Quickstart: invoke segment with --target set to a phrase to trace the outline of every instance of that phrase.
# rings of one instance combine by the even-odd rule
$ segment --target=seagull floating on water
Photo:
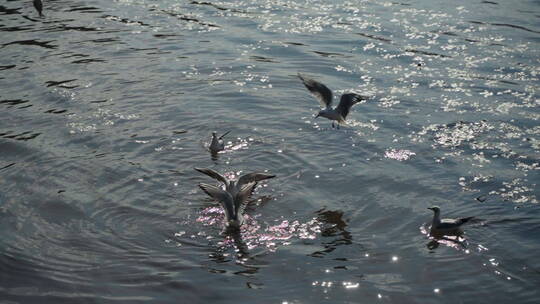
[[[225,145],[223,139],[223,137],[230,133],[230,131],[228,131],[219,137],[217,137],[217,133],[215,131],[213,132],[212,133],[212,139],[209,148],[210,152],[214,154],[224,150],[225,149]]]
[[[458,236],[462,234],[461,226],[470,220],[475,217],[467,217],[463,218],[451,219],[447,218],[443,219],[440,218],[440,208],[437,206],[427,208],[434,212],[434,214],[431,227],[430,234],[435,237],[441,237],[445,235],[449,235]]]
[[[223,189],[212,185],[204,184],[200,184],[199,187],[214,199],[218,200],[225,210],[226,221],[226,225],[229,229],[238,230],[243,222],[243,212],[245,208],[245,202],[251,194],[259,181],[275,177],[275,175],[255,172],[242,175],[236,180],[228,179],[218,172],[208,168],[196,168],[194,169],[219,181],[224,185]]]
[[[332,104],[333,100],[332,91],[322,83],[298,74],[298,76],[302,81],[305,86],[315,97],[324,109],[320,110],[318,114],[314,118],[321,116],[333,121],[332,122],[332,127],[334,127],[334,121],[338,121],[338,129],[340,123],[345,123],[345,120],[352,106],[360,101],[367,100],[369,97],[351,93],[343,94],[341,97],[340,102],[336,108],[332,108]]]
[[[43,4],[41,0],[33,0],[33,4],[35,8],[38,12],[40,17],[44,17],[43,13],[42,15]]]
[[[252,182],[242,186],[240,190],[234,195],[215,186],[202,183],[198,185],[205,193],[219,202],[225,211],[226,228],[230,231],[238,231],[244,220],[243,214],[246,204],[246,202],[256,185],[256,182]]]

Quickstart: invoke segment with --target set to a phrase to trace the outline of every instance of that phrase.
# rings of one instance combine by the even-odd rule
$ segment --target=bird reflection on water
[[[443,237],[439,238],[432,238],[426,245],[427,248],[431,250],[437,249],[440,245],[441,243],[453,248],[460,249],[466,249],[468,244],[465,238],[456,238]]]
[[[344,212],[339,210],[335,211],[331,210],[322,209],[316,212],[318,213],[317,219],[322,223],[324,223],[321,230],[321,235],[324,237],[336,237],[331,241],[323,244],[324,249],[312,253],[311,256],[316,257],[321,257],[335,250],[339,246],[344,245],[348,245],[352,244],[352,236],[350,232],[346,230],[347,224],[343,218]]]

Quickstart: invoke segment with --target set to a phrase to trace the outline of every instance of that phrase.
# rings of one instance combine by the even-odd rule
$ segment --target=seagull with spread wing
[[[238,230],[243,222],[243,213],[248,199],[259,181],[275,177],[275,175],[255,172],[242,175],[236,180],[229,179],[216,171],[208,168],[195,168],[197,171],[207,175],[219,181],[224,185],[223,189],[219,187],[207,184],[200,184],[199,186],[202,190],[221,204],[225,211],[226,221],[226,225],[229,229]]]
[[[255,172],[242,175],[236,180],[232,180],[227,178],[218,172],[214,170],[207,168],[193,168],[199,172],[205,174],[221,182],[224,186],[224,190],[229,193],[233,196],[237,194],[241,190],[243,186],[249,183],[254,182],[256,183],[263,180],[273,178],[275,177],[275,175],[264,173]]]
[[[333,98],[332,91],[322,83],[298,74],[298,76],[302,81],[305,86],[320,103],[323,108],[314,118],[321,116],[333,121],[332,122],[332,127],[334,127],[334,121],[338,121],[338,129],[340,123],[345,123],[346,118],[352,106],[360,101],[367,100],[369,97],[351,93],[343,94],[337,107],[333,108],[332,107]]]
[[[238,192],[234,195],[216,186],[202,183],[198,185],[204,192],[214,199],[218,201],[225,211],[225,227],[230,231],[238,231],[243,223],[244,221],[243,213],[246,206],[246,202],[256,186],[255,181],[242,186]]]

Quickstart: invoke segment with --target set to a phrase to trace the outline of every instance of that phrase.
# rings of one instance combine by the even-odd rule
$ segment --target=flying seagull
[[[451,235],[458,236],[462,234],[461,226],[470,220],[475,217],[469,217],[453,219],[446,219],[448,218],[442,219],[440,217],[440,208],[437,206],[427,208],[434,212],[434,216],[432,222],[430,233],[431,236],[440,237],[446,235]]]
[[[298,76],[302,81],[306,88],[311,92],[324,108],[314,117],[316,118],[320,116],[332,120],[332,127],[334,127],[334,121],[338,121],[338,129],[340,123],[345,123],[345,120],[352,106],[360,101],[367,100],[369,97],[351,93],[343,94],[337,107],[332,108],[333,97],[332,96],[332,91],[322,83],[298,74]]]
[[[225,145],[223,139],[223,137],[227,135],[231,131],[228,131],[219,137],[217,137],[217,133],[215,132],[216,131],[212,132],[212,138],[211,142],[209,146],[209,149],[211,153],[216,153],[225,149]]]
[[[207,168],[194,168],[194,169],[215,179],[219,181],[224,184],[224,190],[230,194],[233,198],[237,194],[242,190],[244,185],[251,183],[256,183],[263,180],[273,178],[275,177],[275,175],[263,173],[254,172],[245,174],[239,177],[238,180],[231,180],[225,177],[221,174],[211,169]]]
[[[43,13],[42,15],[43,4],[41,0],[33,0],[33,4],[35,8],[38,12],[40,17],[44,17]]]
[[[232,232],[239,230],[244,220],[243,214],[246,204],[246,202],[256,185],[255,181],[242,186],[240,190],[234,195],[215,186],[202,183],[198,185],[203,191],[211,197],[219,202],[225,211],[225,223],[226,229]]]

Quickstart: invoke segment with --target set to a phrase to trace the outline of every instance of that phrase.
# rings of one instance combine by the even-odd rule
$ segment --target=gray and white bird
[[[211,142],[209,146],[209,149],[211,153],[217,153],[224,150],[225,149],[225,145],[223,139],[223,137],[227,135],[227,134],[231,132],[229,131],[218,137],[216,131],[212,132],[212,137]]]
[[[40,17],[44,17],[43,13],[42,15],[43,4],[41,0],[33,0],[33,4],[35,8],[38,12]]]
[[[428,208],[434,212],[433,218],[430,231],[430,235],[437,237],[441,237],[447,235],[458,236],[464,233],[462,232],[461,226],[466,223],[474,217],[467,217],[463,218],[451,219],[447,218],[443,219],[440,218],[440,207],[436,206],[433,206]]]
[[[332,127],[334,127],[334,121],[338,121],[338,129],[340,123],[345,123],[346,118],[352,106],[361,101],[369,99],[369,97],[351,93],[343,94],[337,107],[333,108],[332,107],[333,98],[332,91],[322,83],[298,74],[298,76],[302,81],[305,86],[320,103],[323,109],[319,111],[315,118],[321,116],[333,121],[332,122]]]
[[[251,183],[256,183],[263,180],[273,178],[275,177],[275,175],[257,172],[249,173],[242,175],[236,180],[232,180],[227,178],[221,174],[214,170],[207,168],[194,168],[194,169],[215,179],[221,182],[224,186],[224,190],[230,194],[234,197],[238,192],[240,192],[244,185]]]
[[[204,192],[214,199],[218,201],[225,211],[225,226],[227,231],[234,232],[239,230],[244,221],[244,217],[243,215],[245,208],[247,199],[248,199],[256,185],[255,181],[243,185],[235,195],[234,195],[216,186],[202,183],[198,185]]]

